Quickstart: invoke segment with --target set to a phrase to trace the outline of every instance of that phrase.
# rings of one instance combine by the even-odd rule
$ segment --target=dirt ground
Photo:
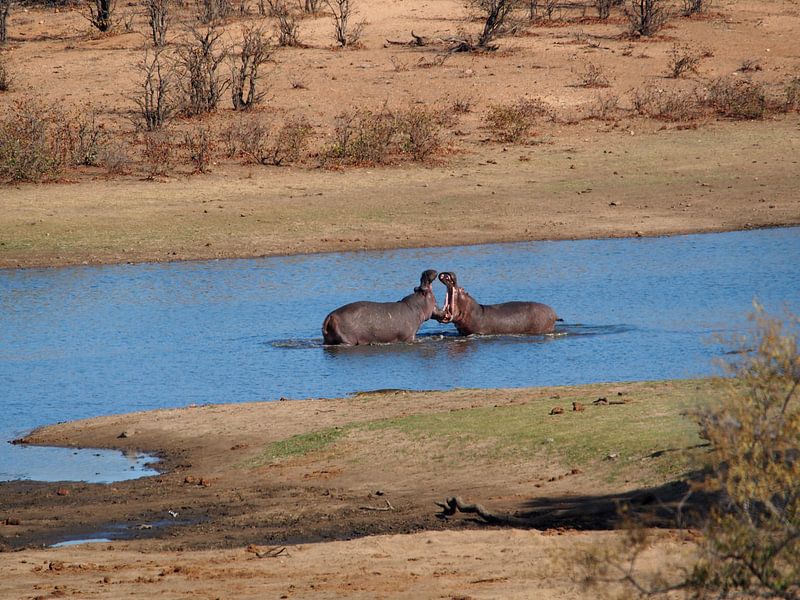
[[[580,596],[580,570],[575,558],[582,547],[619,541],[620,534],[608,531],[618,522],[617,507],[620,502],[656,507],[655,497],[666,503],[675,498],[674,484],[643,487],[659,466],[653,462],[650,473],[632,462],[621,477],[609,477],[609,462],[599,455],[578,467],[557,453],[488,451],[480,440],[404,434],[402,429],[357,427],[333,444],[279,457],[263,458],[271,443],[310,433],[416,415],[456,415],[466,410],[529,406],[540,419],[591,419],[601,411],[629,410],[632,419],[658,394],[709,388],[709,383],[661,383],[439,392],[384,391],[347,398],[201,406],[99,418],[50,426],[31,433],[26,443],[132,449],[160,454],[163,459],[160,476],[112,484],[12,482],[0,484],[0,567],[7,575],[0,584],[0,598],[58,597],[111,598],[148,593],[159,597],[248,598],[267,592],[288,597],[529,598],[534,589],[537,597],[570,598]],[[532,527],[512,530],[489,525],[467,515],[438,518],[435,503],[453,495],[484,504],[491,511],[528,516]],[[666,556],[684,556],[692,547],[685,535],[662,530],[655,537],[652,556],[643,557],[645,568],[661,566]],[[40,546],[114,530],[123,525],[125,540],[47,549]],[[590,410],[548,417],[552,405],[570,406],[574,399],[586,403]],[[625,398],[625,406],[592,406],[590,398]],[[285,548],[278,556],[264,555]]]

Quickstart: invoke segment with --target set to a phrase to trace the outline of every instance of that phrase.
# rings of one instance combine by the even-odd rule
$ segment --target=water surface
[[[387,388],[448,389],[459,387],[512,387],[703,376],[715,371],[712,361],[726,350],[714,337],[743,330],[755,297],[773,312],[787,306],[800,313],[800,228],[655,238],[542,242],[312,255],[241,260],[0,271],[0,439],[12,439],[39,425],[99,415],[194,404],[337,396],[359,391]],[[357,348],[326,348],[321,345],[320,324],[331,309],[357,299],[393,301],[410,292],[426,268],[455,271],[461,284],[482,303],[532,299],[550,304],[565,321],[557,336],[458,338],[452,325],[426,322],[416,343]],[[44,478],[33,451],[55,452],[0,444],[0,478]],[[49,464],[58,464],[60,474],[71,464],[84,474],[97,472],[92,451],[77,459],[70,449]],[[444,286],[434,283],[440,303],[444,301]],[[130,471],[126,458],[122,463],[119,470]]]

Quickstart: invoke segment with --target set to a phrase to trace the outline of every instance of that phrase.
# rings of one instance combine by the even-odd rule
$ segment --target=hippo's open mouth
[[[456,294],[457,284],[455,274],[448,272],[443,272],[439,274],[439,280],[447,287],[446,294],[445,303],[442,310],[443,315],[441,319],[442,324],[451,322],[456,311]]]

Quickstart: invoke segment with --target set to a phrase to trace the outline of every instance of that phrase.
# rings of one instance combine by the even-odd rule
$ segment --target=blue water
[[[357,391],[385,388],[446,389],[458,387],[509,387],[703,376],[716,371],[713,363],[726,349],[714,338],[744,330],[754,297],[775,313],[786,307],[800,313],[800,228],[655,238],[543,242],[329,254],[243,260],[0,271],[0,439],[13,439],[42,424],[107,414],[206,403],[229,403],[280,398],[334,397]],[[460,284],[482,303],[532,299],[550,304],[565,321],[558,336],[458,339],[452,325],[426,322],[417,343],[359,348],[323,348],[319,326],[330,309],[357,299],[392,301],[410,292],[425,268],[456,271]],[[24,448],[1,443],[0,478],[52,478],[30,456],[57,450]],[[77,458],[71,449],[46,461],[57,465],[60,477],[85,479],[97,471],[92,451]],[[433,284],[440,304],[444,301],[444,285]],[[80,475],[63,477],[72,464]]]

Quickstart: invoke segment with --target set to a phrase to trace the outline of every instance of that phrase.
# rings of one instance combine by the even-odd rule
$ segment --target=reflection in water
[[[773,312],[786,305],[800,313],[800,228],[781,229],[665,238],[545,242],[331,254],[223,261],[0,271],[0,440],[18,438],[37,425],[78,418],[166,407],[292,398],[341,396],[365,389],[449,389],[457,387],[510,387],[699,376],[713,372],[711,360],[726,349],[707,340],[715,333],[726,335],[742,329],[755,297]],[[417,343],[353,348],[322,347],[320,325],[330,310],[354,300],[395,301],[412,291],[424,269],[458,272],[460,282],[485,304],[521,299],[545,302],[566,320],[555,336],[458,337],[453,327],[430,321],[422,325]],[[40,476],[27,450],[0,443],[0,476]],[[49,462],[81,463],[89,474],[97,471],[90,455]],[[441,306],[445,286],[433,284]],[[301,281],[305,292],[298,296],[297,281]]]

